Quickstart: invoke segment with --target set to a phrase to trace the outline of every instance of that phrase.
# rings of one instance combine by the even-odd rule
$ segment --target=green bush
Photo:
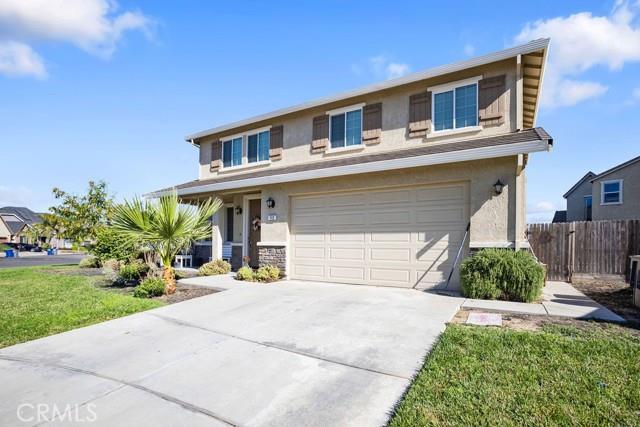
[[[96,241],[92,249],[93,254],[99,259],[103,261],[109,259],[115,259],[120,261],[124,261],[135,258],[137,256],[138,252],[134,244],[130,241],[124,238],[110,227],[102,227],[96,234]]]
[[[244,266],[239,269],[238,270],[236,274],[236,279],[238,280],[249,281],[253,281],[254,279],[254,274],[253,270],[249,267],[248,266]]]
[[[280,270],[277,266],[266,265],[259,268],[254,274],[255,280],[262,282],[270,282],[278,280],[280,275]]]
[[[462,292],[465,297],[483,299],[501,299],[510,301],[531,302],[539,298],[544,284],[544,269],[529,252],[490,248],[482,250],[462,263],[460,269]]]
[[[82,268],[99,268],[101,265],[99,259],[93,256],[88,256],[80,261],[79,263],[79,267]]]
[[[143,262],[139,260],[135,260],[131,262],[121,266],[118,273],[119,277],[126,281],[140,280],[146,275],[149,269],[149,266]]]
[[[5,244],[1,243],[0,244],[0,251],[4,251],[12,249],[11,247]]]
[[[198,270],[199,276],[209,276],[229,273],[231,270],[231,265],[227,262],[221,259],[215,260],[202,265]]]
[[[164,282],[158,278],[147,278],[134,288],[133,296],[140,298],[149,298],[163,295],[165,288]]]
[[[256,271],[248,266],[244,266],[239,269],[236,274],[236,279],[246,281],[272,282],[278,280],[280,276],[280,269],[275,266],[266,265],[261,267]]]

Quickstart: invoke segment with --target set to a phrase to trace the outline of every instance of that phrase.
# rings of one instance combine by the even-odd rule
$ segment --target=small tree
[[[52,190],[55,198],[61,200],[61,204],[50,208],[51,213],[58,217],[66,237],[78,244],[88,240],[95,240],[97,230],[106,223],[111,211],[113,204],[113,200],[107,191],[107,184],[103,181],[95,182],[90,180],[88,189],[86,194],[81,196],[68,193],[58,188]]]
[[[208,238],[212,232],[210,219],[223,203],[218,199],[210,199],[199,205],[184,205],[180,203],[176,192],[159,197],[159,200],[153,202],[136,198],[119,205],[115,206],[112,221],[112,225],[115,230],[128,239],[149,247],[158,255],[164,268],[163,278],[167,295],[175,292],[175,277],[172,266],[173,259],[179,252],[191,246],[194,241]]]

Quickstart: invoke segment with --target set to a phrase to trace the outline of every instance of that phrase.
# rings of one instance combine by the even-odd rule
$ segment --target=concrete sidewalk
[[[543,289],[543,295],[541,303],[525,303],[491,300],[466,299],[462,304],[462,308],[468,308],[536,315],[560,316],[581,319],[591,319],[618,322],[625,322],[623,318],[585,295],[570,284],[565,282],[549,281]]]

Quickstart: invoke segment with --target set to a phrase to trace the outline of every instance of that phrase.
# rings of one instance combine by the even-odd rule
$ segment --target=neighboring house
[[[435,68],[360,89],[287,108],[189,135],[185,139],[199,150],[199,179],[149,194],[152,198],[176,189],[182,200],[194,203],[204,198],[219,197],[225,205],[214,218],[211,256],[218,259],[227,253],[236,269],[247,255],[250,265],[275,264],[286,270],[288,278],[332,282],[426,288],[445,283],[461,246],[463,255],[482,247],[528,247],[525,235],[525,171],[529,153],[550,150],[553,138],[535,124],[549,39],[542,39],[499,52]],[[458,287],[456,275],[451,288]]]
[[[29,227],[33,224],[42,222],[40,215],[25,207],[14,207],[9,206],[0,208],[0,242],[21,243],[29,243],[29,237],[25,234]]]
[[[567,222],[567,212],[566,210],[562,210],[560,211],[555,211],[554,216],[552,220],[552,223],[562,223]]]
[[[640,156],[612,168],[599,174],[589,172],[582,178],[563,196],[567,201],[567,221],[613,220],[626,219],[640,219]]]

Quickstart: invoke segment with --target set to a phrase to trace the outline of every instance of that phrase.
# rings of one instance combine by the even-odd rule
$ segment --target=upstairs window
[[[330,135],[331,147],[332,149],[358,145],[362,144],[362,109],[355,110],[337,114],[332,114],[330,118]]]
[[[242,153],[243,137],[238,137],[227,141],[223,141],[223,168],[238,166],[242,164]]]
[[[270,131],[264,131],[248,136],[248,163],[252,163],[269,160],[270,136]]]
[[[584,216],[587,221],[591,221],[592,219],[592,197],[593,196],[589,195],[588,196],[584,196]]]
[[[478,125],[477,94],[478,94],[477,83],[475,83],[438,91],[434,91],[433,97],[434,131],[442,131],[470,127]]]
[[[608,204],[622,204],[622,180],[612,180],[610,181],[601,181],[601,204],[605,205]]]

